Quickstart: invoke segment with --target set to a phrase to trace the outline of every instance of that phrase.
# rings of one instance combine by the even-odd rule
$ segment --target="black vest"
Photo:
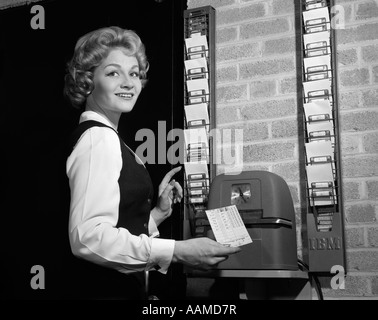
[[[80,123],[71,136],[70,146],[73,148],[83,133],[90,128],[96,126],[109,128],[116,132],[119,138],[121,149],[123,163],[118,182],[120,191],[119,215],[116,227],[122,227],[128,229],[133,235],[139,235],[143,233],[148,235],[148,224],[151,208],[151,203],[153,196],[153,185],[148,172],[145,167],[137,162],[134,154],[130,151],[116,131],[112,128],[100,122],[90,120]],[[71,292],[71,298],[89,299],[94,298],[146,299],[144,284],[144,272],[138,272],[126,275],[114,270],[99,266],[81,259],[74,258],[72,265],[72,272],[75,276],[77,282],[74,286],[76,292]]]

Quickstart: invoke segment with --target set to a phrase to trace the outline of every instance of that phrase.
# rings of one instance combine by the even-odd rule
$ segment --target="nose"
[[[132,77],[130,77],[126,75],[127,76],[124,76],[122,80],[121,87],[123,89],[132,89],[134,86],[133,82],[131,78]]]

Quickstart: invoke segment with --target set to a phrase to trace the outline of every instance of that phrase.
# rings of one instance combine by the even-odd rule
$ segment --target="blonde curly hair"
[[[149,66],[145,51],[145,47],[140,38],[134,31],[121,28],[114,26],[100,29],[90,32],[83,36],[77,41],[72,59],[67,63],[67,73],[65,76],[65,82],[64,93],[69,99],[72,105],[79,109],[84,108],[87,97],[93,91],[94,87],[93,79],[95,70],[108,55],[111,50],[117,48],[125,50],[128,55],[135,56],[139,65],[140,77],[143,88],[147,82],[147,73]]]

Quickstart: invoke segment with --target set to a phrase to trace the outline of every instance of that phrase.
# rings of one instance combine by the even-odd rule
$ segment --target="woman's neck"
[[[116,131],[117,129],[121,114],[102,109],[101,107],[100,107],[92,101],[89,99],[88,99],[86,104],[85,111],[92,111],[97,113],[109,121],[112,126]]]

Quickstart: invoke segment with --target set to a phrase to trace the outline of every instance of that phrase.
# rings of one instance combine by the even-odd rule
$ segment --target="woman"
[[[132,110],[146,82],[148,67],[144,46],[135,32],[117,27],[110,27],[96,30],[85,35],[78,40],[73,57],[68,66],[68,73],[65,80],[65,92],[73,105],[83,110],[80,119],[80,123],[72,138],[72,151],[67,160],[66,169],[70,184],[71,194],[69,225],[69,234],[71,249],[74,255],[80,258],[82,274],[78,281],[82,282],[81,291],[77,289],[77,294],[105,297],[144,298],[143,272],[156,269],[165,274],[171,263],[182,263],[195,268],[207,269],[219,263],[241,249],[225,247],[207,238],[199,238],[182,241],[158,238],[159,233],[157,227],[172,214],[172,205],[176,202],[180,202],[183,195],[181,185],[171,178],[180,170],[180,166],[168,172],[159,186],[157,205],[152,209],[153,188],[148,172],[138,157],[126,146],[116,131],[121,115]]]

